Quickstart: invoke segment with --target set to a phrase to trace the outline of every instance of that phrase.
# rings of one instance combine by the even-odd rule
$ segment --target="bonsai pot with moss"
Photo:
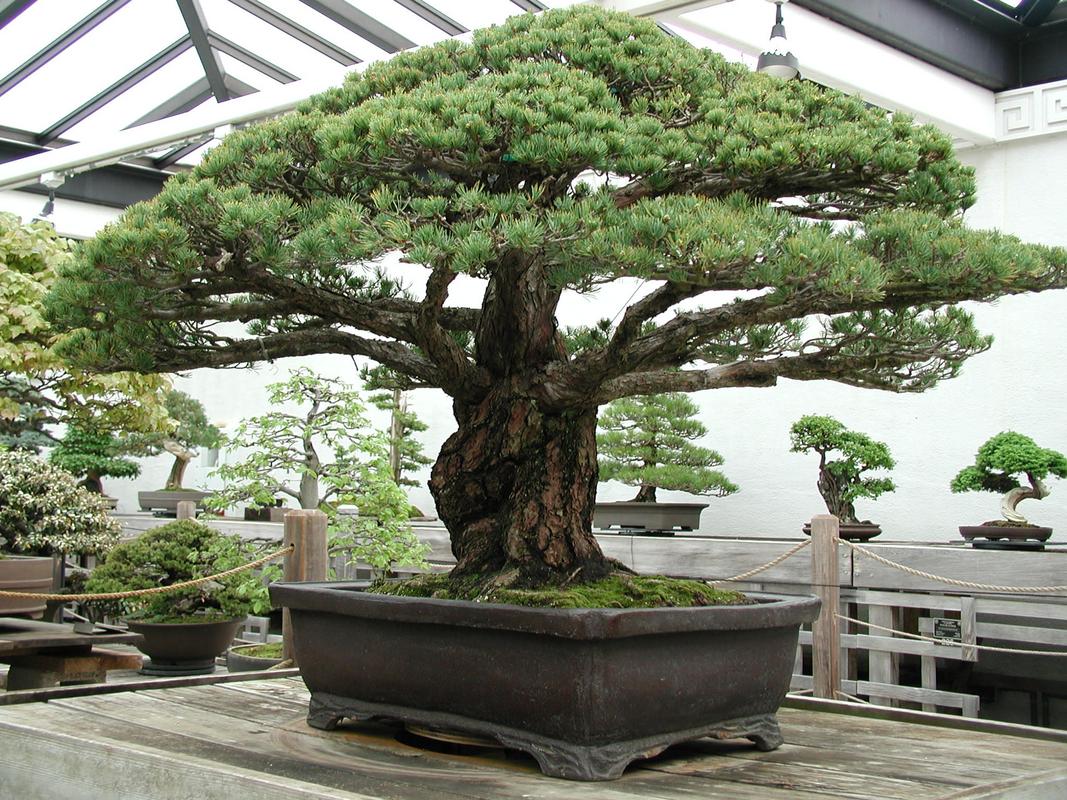
[[[281,642],[264,644],[260,643],[234,645],[228,649],[226,658],[228,672],[238,672],[263,671],[282,663],[282,646]]]
[[[671,744],[705,736],[750,739],[759,749],[772,750],[782,742],[775,714],[789,687],[799,627],[817,616],[820,600],[812,597],[761,597],[751,604],[645,608],[547,608],[367,593],[354,583],[275,583],[269,588],[273,602],[290,609],[295,657],[312,695],[308,723],[328,731],[344,719],[382,718],[486,736],[533,755],[546,775],[579,780],[616,779],[632,760],[656,755]],[[358,648],[337,648],[338,641],[359,642]]]
[[[977,452],[974,464],[961,470],[950,484],[953,492],[984,491],[1003,493],[1001,504],[1001,519],[988,521],[976,526],[960,526],[960,534],[969,541],[1045,541],[1052,535],[1052,528],[1031,524],[1017,509],[1018,504],[1025,499],[1040,500],[1048,496],[1049,490],[1044,482],[1050,475],[1062,478],[1067,476],[1067,458],[1059,452],[1039,447],[1030,437],[1010,431],[997,434],[984,443]],[[1021,478],[1025,478],[1027,486],[1022,484]]]
[[[874,440],[862,433],[847,430],[841,422],[829,416],[807,415],[796,421],[790,428],[791,452],[816,452],[820,457],[817,487],[830,514],[835,516],[840,520],[839,536],[850,541],[866,541],[881,533],[880,527],[869,521],[858,521],[853,502],[862,497],[873,499],[896,488],[889,478],[862,477],[864,472],[880,469],[890,469],[895,465],[886,444]],[[804,523],[802,530],[807,535],[811,534],[810,523]]]
[[[207,675],[215,670],[215,658],[223,653],[232,642],[238,628],[248,614],[269,609],[264,580],[269,576],[247,571],[181,589],[114,602],[95,602],[94,610],[125,618],[130,629],[144,636],[144,644],[138,646],[150,659],[141,670],[145,675]],[[88,593],[106,593],[166,586],[214,575],[255,559],[253,548],[238,537],[223,534],[192,520],[181,520],[151,530],[132,541],[118,545],[92,573],[85,586]],[[278,569],[269,565],[265,571],[272,575]]]

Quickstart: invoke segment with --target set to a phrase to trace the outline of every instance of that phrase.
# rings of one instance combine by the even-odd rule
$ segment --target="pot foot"
[[[581,781],[600,781],[618,779],[633,761],[657,755],[671,745],[704,737],[719,739],[749,739],[760,751],[771,751],[780,746],[783,741],[775,714],[761,714],[738,719],[714,722],[696,728],[666,732],[649,737],[595,745],[583,745],[551,738],[485,721],[471,719],[453,714],[361,701],[320,692],[312,693],[307,721],[310,726],[322,730],[332,730],[345,718],[359,720],[386,719],[477,735],[494,739],[504,746],[525,752],[532,756],[546,776]]]

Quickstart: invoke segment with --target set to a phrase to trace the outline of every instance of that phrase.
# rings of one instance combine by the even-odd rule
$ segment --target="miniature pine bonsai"
[[[165,450],[175,458],[163,489],[167,491],[182,491],[185,472],[190,462],[197,454],[197,447],[217,447],[221,440],[221,431],[208,421],[202,404],[187,394],[177,390],[170,390],[166,393],[164,403],[170,422],[166,431],[130,438],[130,449],[139,455],[154,456]]]
[[[714,468],[724,463],[721,454],[693,443],[708,431],[696,417],[699,410],[695,403],[681,392],[616,399],[600,414],[597,447],[600,454],[599,468],[601,480],[616,480],[639,488],[634,502],[656,502],[657,488],[723,497],[738,491],[738,487]]]
[[[863,497],[874,499],[896,488],[890,479],[882,477],[864,477],[864,473],[874,470],[892,469],[895,463],[886,444],[872,439],[865,434],[847,430],[843,424],[829,416],[807,415],[796,421],[790,429],[792,452],[814,452],[819,454],[819,476],[817,486],[830,514],[836,516],[842,524],[860,524],[854,509],[854,500]]]
[[[93,493],[103,494],[102,477],[136,477],[141,470],[137,462],[123,456],[126,450],[123,442],[110,432],[88,425],[71,425],[49,456],[51,462],[74,475],[83,477],[81,485]]]
[[[1050,493],[1043,481],[1050,475],[1062,478],[1067,477],[1067,458],[1059,452],[1039,447],[1030,437],[1011,431],[1006,431],[993,436],[978,449],[974,464],[961,470],[950,483],[952,492],[977,491],[990,491],[1004,494],[1001,504],[1002,520],[987,521],[983,525],[1033,527],[1017,509],[1017,505],[1023,500],[1031,498],[1041,500]],[[1022,485],[1020,477],[1025,477],[1028,485]]]
[[[169,372],[327,353],[367,358],[451,397],[457,425],[435,462],[429,486],[458,558],[454,576],[533,586],[593,581],[618,570],[591,533],[597,481],[596,409],[622,396],[774,385],[779,379],[826,380],[892,391],[921,391],[957,374],[966,358],[991,346],[957,302],[1067,286],[1067,249],[1024,244],[1010,235],[966,228],[961,213],[975,201],[974,173],[954,158],[950,136],[809,81],[779,81],[663,33],[652,21],[583,5],[512,18],[465,41],[449,40],[372,65],[285,116],[233,132],[188,173],[172,177],[157,198],[136,205],[84,246],[49,298],[50,319],[71,332],[63,352],[97,369]],[[632,297],[602,337],[569,351],[556,316],[565,291],[588,293],[620,279],[644,280],[650,291]],[[486,281],[478,306],[458,304],[449,292],[460,274]],[[389,275],[418,274],[420,291],[406,294],[380,267],[390,252],[402,255]]]

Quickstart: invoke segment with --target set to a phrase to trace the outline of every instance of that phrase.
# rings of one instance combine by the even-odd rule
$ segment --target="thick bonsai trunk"
[[[186,469],[189,463],[189,459],[184,459],[176,455],[165,484],[164,489],[168,491],[176,491],[181,489]]]
[[[104,494],[101,476],[91,470],[79,484],[88,491],[95,494]]]
[[[829,513],[837,517],[841,524],[858,524],[853,503],[845,500],[843,496],[845,487],[840,486],[837,481],[829,470],[821,469],[817,486],[824,500]]]
[[[450,532],[453,552],[457,560],[456,575],[504,573],[500,578],[514,585],[536,585],[598,579],[612,570],[616,564],[603,555],[591,531],[597,479],[595,408],[558,413],[542,413],[534,399],[511,386],[501,386],[473,408],[456,410],[460,429],[447,440],[432,471],[430,485],[440,517]]]
[[[1025,499],[1042,499],[1048,496],[1049,490],[1040,479],[1028,475],[1031,485],[1027,487],[1018,487],[1006,493],[1002,499],[1001,508],[1001,515],[1005,520],[1025,525],[1031,524],[1017,509],[1018,504]]]
[[[656,487],[651,485],[642,484],[637,494],[634,498],[632,502],[641,502],[656,503]]]

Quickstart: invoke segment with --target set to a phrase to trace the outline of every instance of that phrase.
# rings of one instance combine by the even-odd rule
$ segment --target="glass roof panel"
[[[492,3],[472,3],[465,0],[432,0],[431,5],[445,15],[450,17],[471,30],[499,24],[509,17],[524,12],[517,6],[510,2]]]
[[[418,45],[434,42],[444,38],[447,34],[410,11],[391,0],[348,0],[349,4]],[[431,0],[430,5],[443,11],[436,0]]]
[[[0,75],[6,76],[64,33],[100,5],[100,0],[37,0],[0,30]]]
[[[154,0],[134,0],[38,69],[0,98],[0,120],[4,124],[35,131],[42,131],[149,59],[181,36],[185,30],[176,6]]]
[[[278,13],[340,47],[363,61],[370,61],[382,58],[386,53],[325,16],[317,12],[298,0],[263,0],[269,6]]]
[[[269,89],[281,85],[278,81],[250,66],[227,54],[223,53],[220,57],[224,73],[258,90]]]
[[[204,77],[202,67],[194,50],[190,49],[124,93],[79,124],[71,128],[63,137],[79,141],[102,136],[125,128],[166,101]]]

